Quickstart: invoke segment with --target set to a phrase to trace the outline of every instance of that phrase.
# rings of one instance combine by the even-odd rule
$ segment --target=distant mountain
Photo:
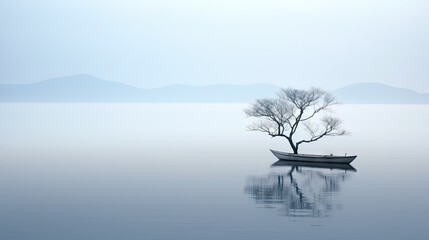
[[[274,85],[264,84],[242,85],[234,85],[222,84],[200,87],[181,85],[173,85],[164,87],[149,89],[141,89],[122,83],[102,80],[92,76],[84,74],[60,78],[56,78],[40,82],[28,84],[0,84],[0,102],[152,102],[157,103],[166,102],[213,103],[245,103],[253,101],[257,98],[274,96],[280,87]],[[411,90],[393,87],[386,85],[375,83],[360,83],[341,88],[332,92],[339,100],[345,103],[380,104],[429,104],[429,94],[422,94]]]
[[[0,84],[0,102],[249,102],[257,98],[273,96],[279,87],[267,84],[239,85],[214,85],[203,87],[198,87],[182,85],[173,85],[164,87],[149,89],[142,89],[121,83],[102,80],[92,76],[83,74],[68,77],[56,78],[40,82],[28,84]]]
[[[341,88],[336,90],[332,92],[337,98],[339,100],[345,103],[364,104],[429,104],[429,93],[419,93],[415,91],[407,89],[402,88],[398,88],[383,84],[377,83],[358,83]]]
[[[40,82],[28,84],[6,84],[0,85],[0,101],[3,102],[106,102],[135,101],[139,99],[142,93],[142,90],[121,83],[102,80],[89,75],[77,75],[73,76],[60,78],[56,78]]]

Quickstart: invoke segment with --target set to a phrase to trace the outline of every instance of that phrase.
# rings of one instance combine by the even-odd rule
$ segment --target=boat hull
[[[269,150],[280,160],[286,161],[307,162],[328,163],[350,163],[358,156],[343,156],[323,155],[319,155],[299,154],[295,154],[273,150]]]

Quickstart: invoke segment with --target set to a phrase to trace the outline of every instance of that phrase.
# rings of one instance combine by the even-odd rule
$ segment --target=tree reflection
[[[257,204],[267,208],[275,208],[279,209],[281,215],[292,217],[328,217],[334,209],[342,208],[338,200],[338,194],[341,190],[341,184],[348,179],[356,170],[350,164],[345,164],[301,163],[279,161],[272,165],[272,170],[267,176],[259,177],[249,177],[244,188],[245,193],[250,195],[251,198],[255,200]]]

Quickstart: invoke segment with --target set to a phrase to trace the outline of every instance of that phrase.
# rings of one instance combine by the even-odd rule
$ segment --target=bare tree
[[[308,90],[301,90],[288,88],[286,89],[281,89],[276,98],[270,98],[258,99],[248,108],[244,110],[247,116],[258,118],[259,120],[247,128],[252,131],[257,131],[264,132],[273,137],[284,137],[289,143],[294,153],[297,154],[299,147],[302,143],[308,143],[316,141],[326,136],[339,136],[349,134],[346,131],[341,129],[341,120],[330,116],[319,117],[319,124],[315,124],[314,118],[319,116],[321,112],[330,112],[330,107],[338,103],[335,98],[329,93],[318,88],[311,88]],[[301,125],[308,135],[308,138],[296,141],[294,140],[294,136]]]

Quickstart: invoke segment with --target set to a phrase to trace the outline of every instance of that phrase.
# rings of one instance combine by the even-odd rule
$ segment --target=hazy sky
[[[77,0],[70,1],[46,0],[12,0],[1,0],[0,8],[0,83],[22,83],[38,81],[55,77],[85,73],[97,76],[102,79],[120,81],[142,87],[152,87],[175,84],[205,85],[219,83],[271,83],[283,86],[304,87],[314,85],[331,89],[358,82],[374,81],[429,92],[429,1],[425,0],[218,0],[214,1],[190,0]]]

